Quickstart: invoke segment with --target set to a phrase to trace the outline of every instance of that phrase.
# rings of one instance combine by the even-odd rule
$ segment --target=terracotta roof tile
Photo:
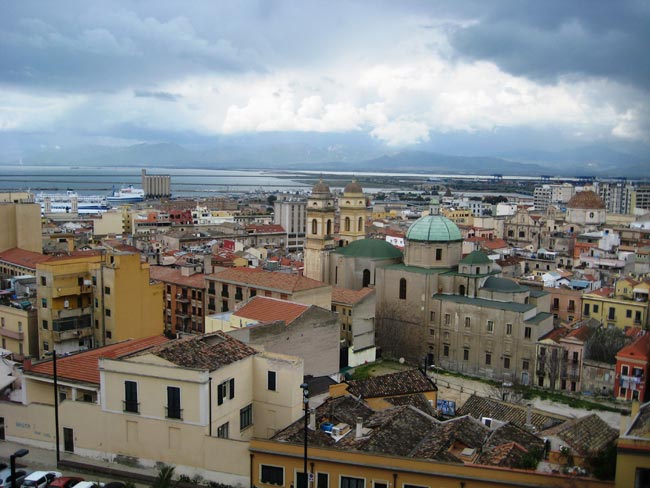
[[[147,349],[170,341],[165,336],[154,336],[146,338],[128,340],[115,344],[82,352],[69,356],[57,358],[57,377],[70,380],[98,384],[100,383],[99,364],[99,358],[117,358]],[[34,365],[26,373],[35,373],[53,376],[53,364],[51,359]]]
[[[344,304],[353,305],[359,302],[366,297],[374,293],[376,290],[369,288],[365,287],[360,290],[354,290],[345,288],[337,287],[332,287],[332,302],[340,303]]]
[[[609,443],[615,441],[618,437],[618,430],[611,427],[596,414],[592,414],[587,416],[573,419],[553,428],[545,430],[541,435],[555,435],[564,441],[579,454],[583,456],[599,451]]]
[[[310,308],[309,306],[293,302],[273,298],[257,296],[251,299],[232,315],[265,322],[283,321],[287,326],[298,318]]]
[[[349,386],[348,391],[353,395],[363,398],[383,397],[434,391],[437,391],[437,387],[427,376],[417,369],[404,371],[380,376],[371,377],[361,380],[352,380],[348,382]]]
[[[631,343],[619,350],[619,351],[616,355],[617,358],[625,358],[649,361],[650,359],[650,334],[646,333],[635,340]]]
[[[244,226],[247,231],[251,230],[255,233],[284,233],[285,229],[281,225],[275,224],[252,224]]]
[[[35,270],[37,264],[52,259],[52,256],[42,254],[18,248],[13,248],[0,253],[0,261],[4,261],[12,264]]]
[[[329,285],[306,277],[287,273],[266,271],[256,268],[232,268],[216,273],[211,276],[218,281],[234,283],[239,283],[258,288],[275,289],[290,293],[330,286]]]
[[[167,283],[171,283],[183,286],[202,289],[205,288],[205,275],[202,273],[195,274],[188,276],[183,276],[181,270],[182,269],[163,266],[150,266],[150,277],[152,280],[156,280]]]
[[[568,334],[571,330],[564,327],[556,327],[538,339],[538,341],[549,340],[549,339],[559,344],[559,340]]]

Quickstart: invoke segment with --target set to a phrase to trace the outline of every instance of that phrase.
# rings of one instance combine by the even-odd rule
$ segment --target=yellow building
[[[14,248],[20,248],[29,251],[40,253],[42,252],[41,232],[42,228],[41,219],[41,208],[39,204],[33,203],[4,203],[0,202],[0,252]]]
[[[38,341],[37,312],[28,302],[25,308],[20,307],[20,302],[15,302],[3,299],[0,303],[0,327],[1,347],[12,352],[15,360],[19,361],[28,356],[38,356]]]
[[[340,221],[339,228],[340,239],[339,246],[346,246],[355,241],[365,238],[365,225],[368,213],[366,206],[366,202],[362,187],[354,180],[344,188],[343,196],[339,198]]]
[[[646,403],[640,406],[635,400],[632,404],[631,422],[623,428],[617,444],[616,488],[640,487],[647,486],[650,482],[650,403]]]
[[[56,257],[37,265],[39,344],[39,357],[54,349],[62,353],[109,344],[126,339],[144,337],[159,334],[164,330],[163,283],[151,284],[149,280],[149,265],[141,262],[139,253],[90,251],[69,256]]]
[[[582,318],[593,318],[608,326],[621,328],[630,327],[648,327],[648,294],[650,283],[638,283],[628,279],[618,280],[614,289],[604,288],[584,295],[582,301],[583,311]]]
[[[128,341],[60,358],[57,362],[61,451],[63,460],[70,453],[119,463],[123,458],[142,466],[153,467],[158,463],[174,465],[177,473],[236,486],[248,486],[250,477],[249,442],[250,438],[267,438],[300,417],[302,394],[300,388],[303,378],[302,360],[291,356],[260,352],[223,333],[169,340],[163,336]],[[23,385],[22,403],[3,403],[7,440],[52,448],[55,439],[52,377],[53,369],[52,360],[26,366]]]
[[[470,224],[472,221],[472,213],[470,209],[441,209],[440,214],[457,224]]]
[[[334,248],[334,238],[335,208],[334,199],[327,184],[323,182],[322,178],[314,186],[307,203],[306,216],[306,237],[304,249],[304,276],[322,282],[330,283],[329,270],[329,254]]]

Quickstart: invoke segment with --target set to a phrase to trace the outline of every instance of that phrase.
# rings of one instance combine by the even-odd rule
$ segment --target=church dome
[[[320,178],[318,182],[313,186],[312,190],[312,194],[317,193],[330,193],[330,189],[328,185],[324,182],[322,178]]]
[[[439,242],[462,241],[462,236],[460,231],[455,223],[445,217],[438,215],[429,215],[420,218],[411,225],[406,235],[406,239],[410,241],[433,242]]]
[[[344,189],[344,194],[361,194],[363,193],[363,189],[359,183],[355,180],[354,180],[348,184]]]
[[[603,201],[595,192],[591,191],[583,191],[575,194],[569,201],[567,205],[568,208],[577,209],[605,209],[606,207]]]
[[[335,253],[347,256],[359,257],[377,259],[388,259],[401,258],[403,257],[403,253],[385,240],[375,239],[361,239],[352,242],[347,246],[337,249]]]

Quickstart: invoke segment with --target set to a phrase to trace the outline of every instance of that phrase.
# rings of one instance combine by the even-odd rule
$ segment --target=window
[[[137,384],[135,381],[130,381],[126,380],[125,383],[125,390],[124,411],[127,412],[138,413],[139,411]]]
[[[466,328],[470,328],[471,326],[471,318],[469,317],[465,317],[465,326]]]
[[[174,419],[182,419],[182,412],[180,400],[180,388],[176,387],[167,386],[167,413],[166,417]]]
[[[489,333],[493,333],[494,331],[494,322],[492,321],[487,321],[487,332]]]
[[[463,359],[464,361],[468,361],[469,359],[469,349],[466,349],[466,347],[463,351]]]
[[[268,371],[267,374],[267,386],[268,390],[275,391],[277,391],[276,378],[277,380],[277,373],[274,371]]]
[[[363,231],[363,219],[364,218],[360,217],[358,219],[358,229],[356,229],[360,232]]]
[[[41,280],[40,281],[42,286],[46,286],[47,282],[46,278],[45,276],[41,276]]]
[[[569,300],[568,309],[569,312],[574,312],[575,310],[575,301],[573,300]]]
[[[402,299],[406,299],[407,287],[407,283],[405,278],[401,278],[400,280],[399,287],[399,298]]]
[[[430,313],[430,321],[435,321],[435,313],[436,312],[432,311]]]
[[[619,396],[622,397],[626,397],[627,389],[624,387],[620,387],[620,392]]]
[[[365,478],[358,478],[346,476],[341,476],[340,481],[340,488],[365,488]]]
[[[621,375],[624,376],[628,376],[629,374],[629,367],[627,365],[623,365],[621,371]]]
[[[523,360],[522,363],[522,369],[525,371],[529,370],[529,361],[527,360]]]
[[[105,313],[106,317],[110,317],[111,315],[111,309],[106,308],[105,311]]]
[[[317,234],[317,230],[318,226],[317,221],[316,219],[313,219],[311,225],[311,233],[313,234]]]
[[[96,286],[97,283],[96,276],[92,276],[92,285],[95,286]]]
[[[348,232],[350,231],[351,224],[350,219],[349,217],[345,217],[345,231]]]
[[[559,298],[554,298],[553,300],[552,309],[556,310],[559,309]]]
[[[448,345],[444,345],[443,348],[443,355],[446,357],[450,356],[449,355],[449,347]]]
[[[512,335],[512,325],[513,324],[510,323],[506,324],[506,335]]]
[[[253,420],[252,415],[253,413],[252,408],[252,404],[249,405],[241,409],[240,410],[240,430],[243,430],[249,427],[253,424]]]
[[[42,328],[44,329],[48,329],[49,325],[47,320],[42,320]]]
[[[225,381],[218,385],[218,405],[222,405],[225,399],[233,399],[235,394],[235,379],[230,379]]]
[[[583,315],[588,316],[590,315],[590,304],[584,304],[584,306]]]
[[[49,343],[47,342],[43,342],[43,350],[45,351],[49,351]]]
[[[317,474],[317,481],[316,488],[328,488],[329,486],[329,474],[320,472],[318,473]]]
[[[235,300],[242,300],[243,298],[243,291],[242,287],[237,286],[235,292]]]
[[[485,362],[486,366],[492,365],[491,364],[491,353],[486,353],[485,356]]]
[[[611,320],[615,320],[615,308],[611,307],[609,308],[608,319]]]
[[[229,423],[227,422],[218,427],[217,430],[217,437],[226,439],[229,438]]]
[[[505,357],[504,360],[504,369],[509,369],[510,367],[510,359],[509,357]]]
[[[525,327],[525,334],[524,334],[526,339],[530,339],[532,335],[532,328],[530,327]]]
[[[250,297],[255,297],[257,292],[256,293],[256,289],[250,289]]]
[[[111,291],[110,287],[106,286],[104,288],[104,294],[106,295],[110,295]]]
[[[277,466],[261,465],[260,468],[261,472],[260,477],[260,482],[266,484],[280,485],[280,486],[284,485],[284,468]]]
[[[41,300],[41,304],[42,308],[47,308],[47,300],[46,298],[42,298]]]
[[[593,304],[593,311],[595,314],[599,313],[599,305],[595,304]]]
[[[436,261],[441,261],[442,259],[442,249],[438,248],[437,250],[436,248],[436,255],[435,257]]]
[[[445,314],[444,325],[450,325],[450,318],[451,318],[450,314]]]

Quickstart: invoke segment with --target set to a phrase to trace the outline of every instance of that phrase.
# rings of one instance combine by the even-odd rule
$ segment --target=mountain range
[[[392,151],[380,146],[347,144],[314,144],[286,141],[254,143],[244,140],[228,140],[208,148],[189,148],[173,143],[146,143],[124,146],[85,145],[41,150],[22,157],[22,164],[72,165],[87,166],[98,165],[107,166],[177,167],[223,169],[287,169],[348,171],[419,172],[449,174],[471,174],[486,175],[497,174],[521,176],[547,175],[554,176],[586,176],[647,178],[650,174],[650,160],[602,146],[583,146],[560,151],[521,150],[486,156],[467,156],[443,154],[425,150],[412,150]],[[5,161],[10,165],[18,161]]]

